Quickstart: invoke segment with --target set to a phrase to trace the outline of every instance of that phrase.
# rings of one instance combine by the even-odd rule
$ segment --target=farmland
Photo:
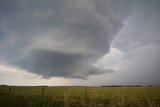
[[[140,87],[43,87],[45,86],[34,87],[20,86],[22,87],[14,86],[0,86],[0,107],[159,107],[160,105],[160,87],[144,87],[146,86]]]

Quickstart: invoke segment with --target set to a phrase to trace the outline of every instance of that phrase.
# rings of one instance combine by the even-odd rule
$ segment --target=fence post
[[[87,87],[85,87],[85,104],[86,106],[87,96]]]
[[[8,95],[9,96],[11,92],[11,88],[9,88]]]
[[[41,95],[42,98],[44,96],[44,92],[45,88],[43,87]]]
[[[150,91],[148,86],[147,85],[147,90],[149,98],[151,104],[152,106],[152,101]]]
[[[151,97],[150,91],[148,86],[147,85],[147,90],[149,97],[150,99]]]

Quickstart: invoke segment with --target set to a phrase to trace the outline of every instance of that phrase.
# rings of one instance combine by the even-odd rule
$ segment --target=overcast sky
[[[17,85],[94,85],[160,85],[160,21],[160,0],[33,0],[1,0],[0,3],[0,84]]]

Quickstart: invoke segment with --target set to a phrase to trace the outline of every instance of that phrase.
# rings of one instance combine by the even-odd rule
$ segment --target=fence
[[[84,99],[86,103],[88,92],[88,87],[83,87],[83,90],[80,90],[84,92]],[[46,94],[44,93],[47,93],[46,87],[40,87],[42,88],[40,94],[41,98],[42,97]],[[148,96],[151,102],[151,95],[150,90],[148,85],[146,88]],[[12,87],[9,87],[8,90],[8,94],[6,95],[10,96],[12,93]],[[104,87],[107,88],[109,87]],[[38,88],[39,88],[39,87],[38,86]],[[116,88],[116,87],[115,86],[115,88]],[[56,94],[56,91],[55,92]]]

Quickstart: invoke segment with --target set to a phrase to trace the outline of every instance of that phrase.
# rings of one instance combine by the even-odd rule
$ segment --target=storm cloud
[[[95,62],[109,52],[111,43],[115,36],[120,30],[123,26],[123,22],[130,14],[132,10],[134,4],[132,0],[51,0],[12,0],[2,0],[0,6],[0,58],[1,62],[3,62],[18,66],[30,72],[46,77],[60,77],[75,78],[86,79],[88,76],[115,72],[111,69],[102,69],[95,66],[94,65]]]

